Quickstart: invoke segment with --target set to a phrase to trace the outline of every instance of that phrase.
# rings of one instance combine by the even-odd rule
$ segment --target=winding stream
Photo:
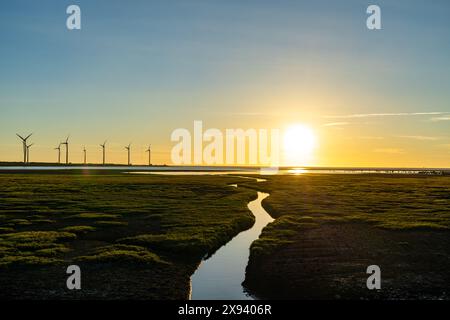
[[[248,207],[255,217],[255,223],[252,228],[240,233],[217,251],[214,255],[203,261],[191,278],[191,299],[196,300],[239,300],[254,299],[246,293],[241,285],[245,277],[245,271],[249,257],[249,249],[252,242],[258,238],[263,228],[274,219],[262,208],[261,201],[270,195],[266,193],[258,192],[258,198],[248,203]]]

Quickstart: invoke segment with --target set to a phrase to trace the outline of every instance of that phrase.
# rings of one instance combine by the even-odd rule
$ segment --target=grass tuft
[[[95,227],[91,226],[69,226],[62,229],[60,230],[62,231],[77,234],[82,234],[95,231],[96,229]]]
[[[122,245],[112,245],[99,248],[95,250],[93,254],[76,258],[81,262],[106,263],[128,263],[151,264],[170,264],[163,260],[156,254],[143,247],[126,245]]]

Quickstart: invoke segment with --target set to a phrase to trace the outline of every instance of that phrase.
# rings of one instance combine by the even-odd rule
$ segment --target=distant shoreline
[[[34,162],[24,165],[23,162],[4,162],[0,161],[0,168],[5,167],[17,166],[18,167],[66,167],[102,167],[135,168],[139,167],[140,168],[144,167],[149,168],[171,168],[176,169],[183,168],[186,170],[250,170],[252,169],[259,170],[262,166],[213,166],[209,165],[205,166],[199,165],[178,165],[156,164],[149,165],[143,164],[139,164],[133,165],[108,163],[104,165],[93,163],[84,164],[80,163],[59,164],[55,163],[39,162]],[[450,171],[450,167],[447,168],[443,167],[380,167],[342,166],[280,166],[279,169],[284,170],[295,169],[299,168],[307,170],[338,170],[361,171],[371,170],[376,171],[419,171],[421,170],[426,171],[433,170]]]
[[[182,173],[196,172],[217,173],[256,174],[260,174],[261,167],[249,166],[183,166],[161,165],[138,165],[110,164],[101,165],[99,164],[88,164],[84,165],[75,163],[71,164],[37,163],[24,164],[20,162],[0,162],[0,173],[41,172],[82,171],[99,172],[117,171],[121,170],[136,173],[140,172],[145,173],[150,172],[178,172]],[[411,168],[389,167],[279,167],[279,171],[274,174],[286,174],[290,175],[307,174],[380,174],[421,175],[450,175],[450,168]]]

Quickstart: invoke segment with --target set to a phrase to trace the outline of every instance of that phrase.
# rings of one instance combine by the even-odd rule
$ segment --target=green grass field
[[[256,183],[252,180],[229,176],[181,176],[135,175],[106,172],[72,172],[0,174],[0,298],[19,299],[187,299],[190,277],[203,257],[212,253],[235,235],[251,226],[255,219],[247,208],[247,203],[256,197],[256,190],[268,192],[270,196],[263,201],[263,206],[276,220],[265,228],[260,238],[252,244],[245,282],[246,288],[256,296],[266,298],[307,299],[311,298],[328,299],[424,299],[449,298],[450,284],[450,177],[391,175],[328,175],[268,176],[266,182]],[[382,291],[369,291],[365,287],[367,265],[378,264],[382,270]],[[80,265],[82,272],[82,291],[66,290],[66,267],[72,264]],[[239,188],[228,186],[239,182]]]
[[[265,228],[260,238],[252,244],[250,261],[247,271],[246,286],[262,296],[273,298],[375,298],[417,298],[430,297],[435,298],[448,297],[450,286],[450,208],[450,177],[429,176],[381,175],[302,175],[298,176],[272,176],[263,185],[264,189],[271,194],[262,204],[276,220]],[[366,288],[366,266],[376,264],[382,266],[385,289],[380,292],[369,292]]]
[[[80,172],[71,174],[56,173],[38,174],[0,174],[0,295],[5,297],[36,298],[112,298],[163,299],[187,298],[189,289],[189,278],[203,256],[211,253],[241,231],[250,227],[255,219],[247,208],[247,202],[256,197],[254,191],[243,188],[236,189],[227,185],[241,180],[231,177],[197,176],[193,177],[119,174],[84,174]],[[65,289],[65,268],[71,264],[79,264],[83,272],[83,290],[75,293]]]

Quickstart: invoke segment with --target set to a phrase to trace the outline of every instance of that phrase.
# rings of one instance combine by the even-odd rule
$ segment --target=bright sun
[[[314,133],[312,129],[305,125],[298,124],[290,127],[285,131],[283,144],[284,150],[284,156],[286,165],[305,165],[309,164],[312,159],[314,149],[316,145],[316,138]]]

